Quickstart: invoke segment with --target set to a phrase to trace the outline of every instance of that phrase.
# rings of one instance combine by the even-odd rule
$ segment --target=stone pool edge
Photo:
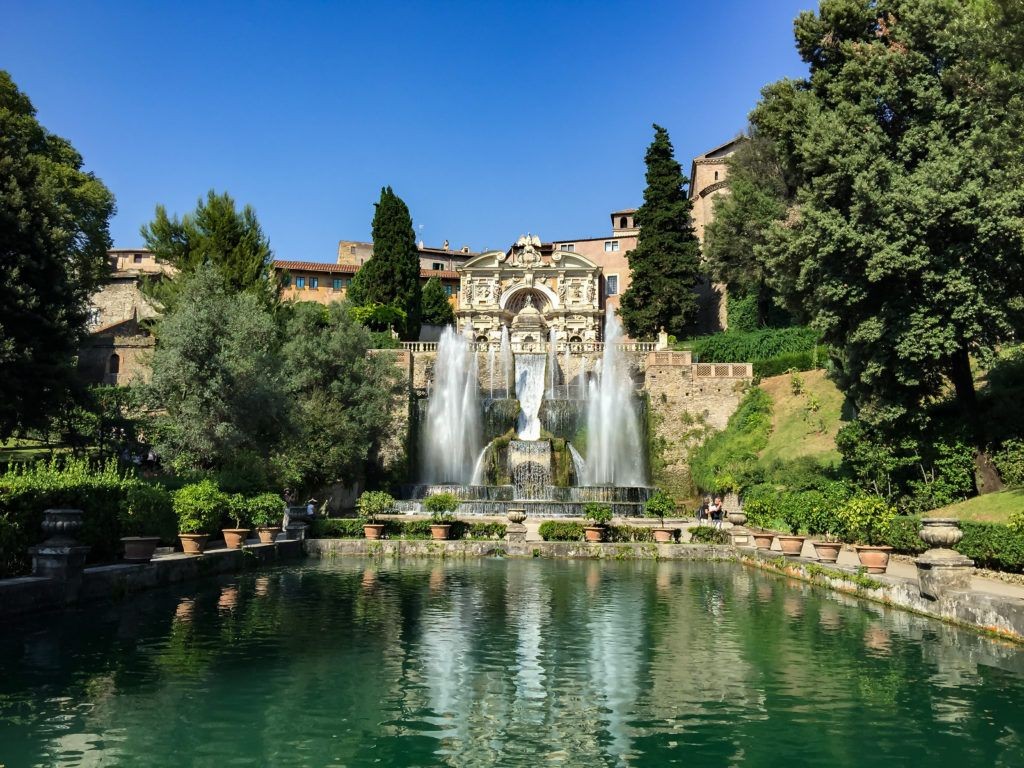
[[[433,541],[424,540],[306,539],[304,551],[312,557],[464,557],[495,557],[628,560],[695,560],[732,561],[924,616],[1024,644],[1024,600],[972,590],[951,592],[936,600],[922,596],[916,580],[887,575],[864,575],[849,567],[827,565],[805,558],[786,558],[776,552],[722,545],[679,543],[664,544],[646,543],[527,542],[517,543],[494,540]]]

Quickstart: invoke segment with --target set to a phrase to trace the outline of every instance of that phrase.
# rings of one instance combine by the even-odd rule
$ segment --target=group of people
[[[715,496],[712,500],[712,496],[706,496],[697,512],[697,517],[698,523],[703,523],[704,520],[709,520],[714,527],[720,528],[724,519],[725,513],[723,502],[721,496]]]

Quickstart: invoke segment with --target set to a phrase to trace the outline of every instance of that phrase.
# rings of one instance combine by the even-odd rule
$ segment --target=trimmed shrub
[[[690,542],[695,543],[730,544],[731,538],[727,531],[723,529],[705,525],[700,525],[690,530],[691,536]]]
[[[602,527],[607,525],[612,519],[612,509],[609,504],[598,502],[587,502],[584,506],[584,515],[586,520],[590,522],[593,526]]]
[[[692,350],[695,358],[701,362],[737,362],[767,360],[786,354],[813,352],[818,340],[818,332],[806,327],[795,326],[786,328],[764,329],[746,332],[728,331],[699,339],[695,343]]]
[[[1007,525],[964,521],[960,523],[965,535],[955,549],[973,560],[977,566],[1001,571],[1020,572],[1024,571],[1024,533],[1015,532]]]
[[[460,500],[453,493],[437,493],[429,496],[425,499],[422,506],[424,510],[430,513],[431,521],[435,524],[451,524],[454,520],[454,514],[460,505]]]
[[[357,518],[316,518],[310,525],[308,536],[312,538],[321,538],[325,539],[336,538],[363,538],[364,534],[363,530],[364,520]]]
[[[251,524],[258,528],[279,527],[283,521],[284,511],[284,504],[282,498],[274,493],[264,493],[246,499],[247,514]]]
[[[884,540],[885,544],[893,547],[896,552],[907,554],[919,554],[929,548],[918,536],[921,524],[921,517],[910,515],[897,515],[894,519]]]
[[[798,371],[808,371],[823,367],[827,357],[824,347],[816,347],[811,350],[781,354],[767,359],[756,359],[752,361],[754,378],[760,379],[783,374],[793,370]]]
[[[622,543],[627,542],[654,542],[653,528],[646,526],[638,526],[622,525],[620,526],[607,526],[605,529],[605,541]]]
[[[543,540],[548,541],[580,541],[584,539],[584,532],[582,524],[577,522],[565,521],[544,521],[539,527],[539,533]]]
[[[855,495],[848,500],[838,509],[838,515],[848,536],[855,543],[874,545],[884,544],[890,532],[891,527],[896,517],[895,511],[882,497],[865,495]]]
[[[173,544],[177,537],[177,518],[174,512],[172,495],[162,487],[135,480],[125,481],[125,498],[122,506],[120,518],[122,536],[159,536],[164,544]]]
[[[364,491],[357,500],[356,506],[359,516],[364,520],[373,524],[379,516],[391,513],[394,509],[395,500],[388,492],[378,491]]]

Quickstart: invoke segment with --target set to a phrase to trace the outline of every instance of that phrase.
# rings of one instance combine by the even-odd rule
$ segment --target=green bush
[[[317,517],[310,525],[308,536],[312,538],[321,538],[325,539],[336,538],[363,538],[364,534],[363,530],[364,520],[357,518],[321,518]]]
[[[1004,484],[1011,486],[1017,486],[1024,485],[1024,440],[1012,439],[1005,441],[1000,450],[993,455],[993,460]]]
[[[690,531],[692,543],[729,544],[732,539],[726,530],[712,526],[700,525]]]
[[[644,507],[644,515],[648,517],[654,517],[659,519],[663,528],[665,517],[670,517],[675,514],[676,509],[673,499],[664,491],[658,490],[648,499]]]
[[[283,521],[284,507],[282,498],[274,493],[264,493],[248,498],[246,502],[248,519],[258,528],[279,527]]]
[[[612,519],[612,509],[609,504],[598,502],[587,502],[584,506],[584,517],[595,526],[599,527],[606,526]]]
[[[856,544],[879,545],[885,543],[896,516],[895,511],[885,500],[878,496],[858,494],[847,500],[837,511],[845,532]]]
[[[738,296],[730,292],[727,296],[727,307],[728,329],[730,333],[741,333],[757,331],[759,327],[757,295]]]
[[[766,360],[786,354],[812,352],[818,340],[817,332],[809,328],[796,326],[776,329],[770,328],[746,332],[728,331],[699,339],[695,343],[692,349],[695,359],[701,362],[738,362]]]
[[[539,527],[539,533],[543,540],[548,541],[580,541],[584,539],[584,531],[581,523],[569,521],[544,521]]]
[[[395,499],[389,494],[382,491],[364,491],[357,500],[356,509],[361,518],[367,522],[372,524],[382,515],[388,514],[394,511]]]
[[[238,493],[227,494],[227,514],[234,528],[240,529],[248,525],[248,500],[243,494]]]
[[[229,505],[229,497],[222,492],[213,480],[206,479],[199,482],[184,486],[175,493],[173,499],[173,507],[178,520],[179,532],[188,534],[213,533],[219,524],[222,514]]]
[[[752,361],[754,377],[759,379],[781,375],[790,371],[808,371],[823,367],[827,359],[827,355],[824,347],[815,347],[810,350],[785,353],[768,358],[756,359]]]
[[[1001,571],[1018,572],[1024,571],[1024,533],[1018,532],[1005,525],[964,521],[960,523],[965,535],[956,547],[960,553],[973,560],[977,566]]]
[[[55,461],[29,466],[12,466],[0,479],[0,577],[20,576],[30,572],[30,557],[27,550],[45,539],[41,526],[44,510],[48,508],[71,508],[83,510],[83,527],[77,539],[90,546],[89,562],[111,561],[116,558],[120,543],[126,482],[133,482],[120,473],[114,460],[95,470],[84,460]]]
[[[177,518],[174,512],[172,495],[162,487],[136,480],[127,480],[125,484],[125,499],[122,505],[120,519],[122,536],[159,536],[163,543],[172,544],[176,541],[177,527]]]
[[[429,496],[424,500],[423,505],[424,510],[430,513],[431,519],[433,523],[438,525],[445,524],[451,524],[454,520],[454,514],[460,505],[460,500],[453,493],[437,493]]]
[[[622,543],[625,542],[654,542],[653,528],[646,526],[640,526],[620,525],[618,526],[610,525],[605,528],[605,541]]]
[[[925,551],[929,547],[917,536],[921,526],[921,520],[918,516],[906,515],[897,515],[893,520],[883,543],[892,547],[897,552],[905,554],[918,554]]]

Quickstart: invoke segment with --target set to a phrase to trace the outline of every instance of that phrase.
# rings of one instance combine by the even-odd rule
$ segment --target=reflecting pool
[[[494,765],[763,766],[956,765],[1024,765],[1024,651],[1010,644],[730,563],[616,562],[523,560],[383,561],[339,559],[208,581],[199,589],[147,593],[124,603],[7,623],[0,631],[0,765],[253,766],[487,766]]]

